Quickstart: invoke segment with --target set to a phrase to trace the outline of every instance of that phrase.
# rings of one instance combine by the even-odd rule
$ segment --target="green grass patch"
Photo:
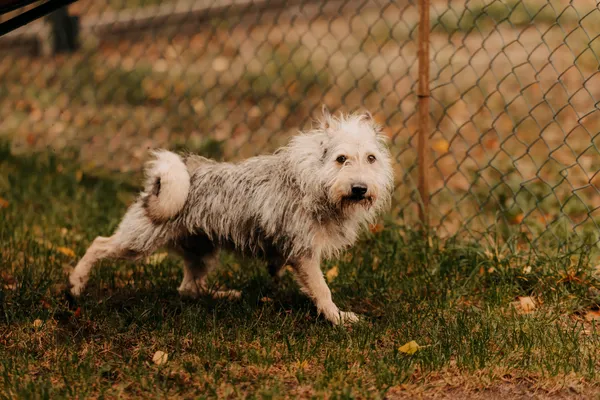
[[[431,24],[433,31],[450,32],[468,32],[480,30],[489,30],[501,24],[511,27],[519,28],[530,25],[572,24],[577,22],[578,15],[574,8],[569,8],[557,3],[545,2],[524,2],[520,0],[509,0],[511,1],[475,2],[470,3],[465,7],[458,5],[452,5],[438,13],[437,17],[432,18]]]
[[[412,387],[445,388],[458,378],[470,388],[483,390],[491,384],[519,384],[536,391],[547,382],[559,382],[559,386],[597,382],[600,336],[596,325],[589,320],[600,299],[599,282],[585,252],[536,256],[505,251],[500,246],[423,238],[422,233],[387,222],[381,232],[366,234],[358,244],[338,260],[329,261],[323,269],[340,271],[330,282],[335,301],[343,308],[363,314],[363,323],[349,327],[333,327],[319,317],[288,274],[277,285],[269,278],[264,264],[226,254],[211,280],[244,292],[241,301],[181,299],[175,290],[182,277],[181,261],[175,257],[136,263],[104,261],[93,273],[86,294],[75,302],[64,293],[68,272],[96,235],[109,235],[135,194],[135,188],[118,179],[102,179],[82,174],[77,165],[51,154],[16,158],[5,144],[0,149],[0,367],[0,394],[9,398],[68,397],[287,397],[380,398],[390,393],[406,393]],[[398,348],[413,339],[423,347],[411,356]],[[160,366],[151,361],[157,351],[168,353],[168,361]],[[518,298],[533,298],[534,308],[526,313]]]

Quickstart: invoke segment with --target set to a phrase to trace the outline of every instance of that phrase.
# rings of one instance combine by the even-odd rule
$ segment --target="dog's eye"
[[[368,162],[372,164],[373,163],[376,161],[376,157],[373,155],[369,155],[367,158]]]
[[[336,161],[340,164],[344,164],[346,162],[347,158],[347,157],[342,155],[338,157],[337,157]]]

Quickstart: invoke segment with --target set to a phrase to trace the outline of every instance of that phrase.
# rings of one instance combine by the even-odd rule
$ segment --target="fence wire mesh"
[[[218,0],[165,2],[154,0],[81,0],[69,6],[69,14],[77,17],[77,51],[62,53],[53,51],[55,32],[48,20],[38,21],[0,38],[0,135],[10,139],[14,151],[76,148],[84,169],[138,171],[149,147],[185,148],[222,159],[235,160],[273,150],[317,117],[322,102],[333,110],[369,109],[385,128],[396,162],[395,214],[406,223],[415,223],[420,200],[417,190],[417,39],[418,7],[414,1],[356,0],[302,1]],[[600,236],[600,143],[598,102],[600,98],[600,9],[590,0],[431,1],[431,120],[429,180],[431,209],[430,222],[440,236],[463,234],[476,239],[498,234],[536,245],[562,245],[576,239],[598,244]]]

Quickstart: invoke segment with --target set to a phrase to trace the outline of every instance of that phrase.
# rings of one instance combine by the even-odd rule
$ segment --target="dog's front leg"
[[[322,272],[320,268],[320,261],[318,257],[312,257],[303,259],[293,264],[297,279],[302,289],[313,301],[319,313],[324,315],[330,321],[334,324],[357,322],[359,318],[355,313],[340,311],[338,307],[333,303],[331,292],[325,280]]]

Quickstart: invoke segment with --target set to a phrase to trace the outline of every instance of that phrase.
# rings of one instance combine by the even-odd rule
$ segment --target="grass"
[[[579,16],[576,10],[560,8],[561,12],[557,12],[558,5],[545,2],[524,2],[517,0],[509,0],[511,1],[475,2],[466,6],[455,4],[441,12],[437,17],[432,18],[431,24],[434,30],[439,31],[453,32],[458,31],[467,32],[492,29],[499,24],[506,23],[513,27],[521,27],[529,25],[550,25],[558,23],[563,24],[572,23],[578,20]]]
[[[584,251],[533,256],[505,251],[503,247],[450,240],[442,242],[387,220],[382,231],[367,233],[349,253],[324,265],[337,304],[363,314],[364,322],[351,327],[335,328],[319,317],[288,274],[278,285],[271,281],[262,263],[225,254],[212,280],[245,293],[239,302],[181,299],[175,290],[182,275],[180,259],[170,257],[149,259],[142,263],[104,262],[94,271],[86,294],[76,301],[65,294],[66,274],[96,235],[111,233],[136,190],[122,178],[102,179],[80,173],[80,167],[62,155],[12,156],[7,145],[0,147],[0,324],[0,396],[8,398],[75,397],[262,397],[271,398],[290,397],[369,398],[460,393],[517,393],[516,389],[539,395],[597,393],[600,333],[593,320],[600,300],[600,282]],[[422,347],[413,355],[403,353],[399,347],[413,339]],[[168,361],[160,366],[151,361],[156,351],[168,353]],[[532,311],[522,307],[518,297],[536,302]]]

